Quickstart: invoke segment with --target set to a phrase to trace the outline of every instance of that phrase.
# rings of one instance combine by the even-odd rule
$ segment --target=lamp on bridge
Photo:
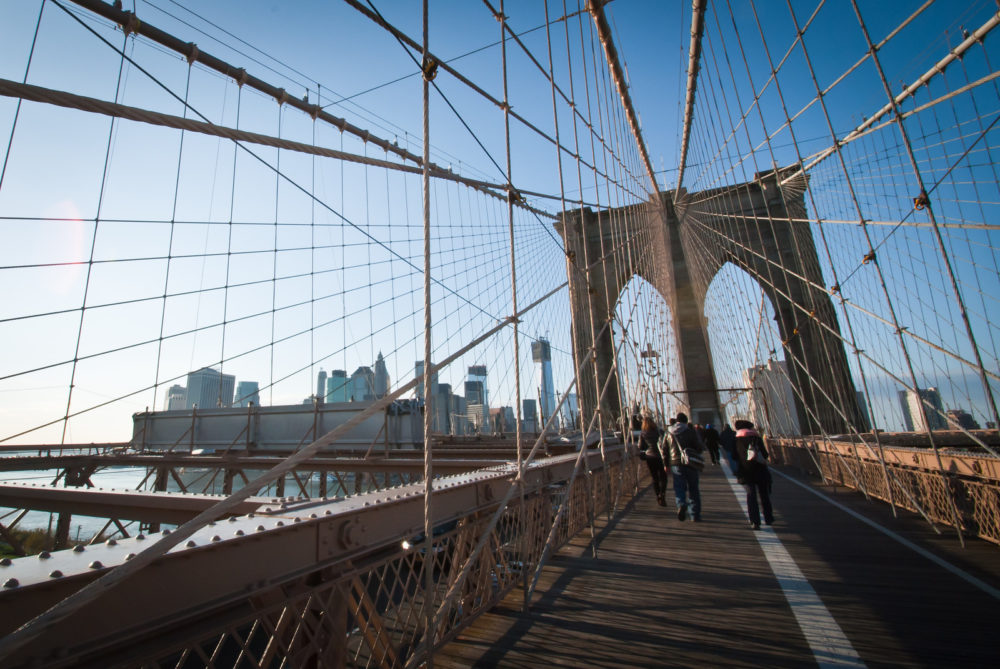
[[[647,342],[647,349],[640,352],[640,358],[646,361],[649,375],[651,377],[655,377],[659,374],[658,361],[660,354],[652,348],[651,344]]]

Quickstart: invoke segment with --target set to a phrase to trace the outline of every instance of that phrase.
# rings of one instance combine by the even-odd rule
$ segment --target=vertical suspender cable
[[[850,312],[844,306],[845,299],[840,291],[837,291],[841,309],[849,334],[851,347],[856,357],[858,372],[868,410],[868,415],[874,419],[875,415],[868,378],[860,355],[855,328]],[[889,500],[894,516],[897,512],[894,489],[890,481],[890,473],[885,461],[883,448],[878,428],[874,423],[869,426],[876,445],[876,454],[881,465]],[[817,227],[826,257],[835,285],[840,285],[840,279],[835,262],[833,262],[827,237],[822,225]],[[792,22],[796,29],[804,56],[812,74],[812,66],[807,53],[804,39],[804,30],[800,26],[790,2],[786,2]],[[783,98],[782,105],[787,125],[795,147],[796,157],[800,165],[804,164],[803,158],[792,121]],[[814,211],[819,211],[813,187],[807,181],[805,187]],[[758,30],[762,33],[759,21]]]
[[[11,126],[10,132],[3,162],[0,166],[0,190],[2,190],[3,183],[17,126],[23,99],[18,98]],[[44,1],[40,6],[37,20],[31,46],[24,73],[23,82],[26,83],[34,55],[45,6]]]
[[[926,207],[934,234],[950,283],[977,365],[978,371],[985,395],[993,414],[994,423],[1000,424],[1000,416],[991,386],[987,378],[980,348],[976,340],[962,295],[958,285],[951,259],[949,258],[935,213],[935,208],[928,199]],[[856,14],[884,88],[895,120],[902,138],[916,180],[920,189],[920,194],[926,198],[926,191],[923,177],[912,148],[909,136],[905,128],[897,100],[892,94],[878,55],[856,2],[852,0],[852,5]],[[921,411],[926,413],[922,402]]]
[[[513,323],[513,343],[516,414],[515,436],[520,498],[519,510],[522,564],[527,553],[527,522],[523,480],[524,476],[521,437],[521,401],[519,335],[519,320],[515,317],[518,312],[516,262],[514,232],[514,204],[515,192],[513,187],[510,136],[510,106],[508,94],[508,88],[506,15],[504,9],[504,0],[500,1],[499,19],[501,24],[501,40],[506,160],[507,194],[507,207],[510,247],[510,272],[512,312],[515,316]],[[528,605],[528,590],[527,569],[522,568],[523,607],[526,612]]]
[[[996,418],[997,410],[990,385],[985,375],[980,351],[971,328],[964,302],[955,279],[953,268],[942,238],[932,206],[928,200],[926,207],[950,282],[977,362],[987,398]],[[867,26],[862,17],[856,2],[852,0],[852,5],[886,93],[916,179],[922,195],[926,196],[923,178],[917,162],[896,101],[892,94],[878,55],[871,40]],[[927,419],[927,410],[922,401],[918,405],[926,427],[930,444],[935,453],[939,469],[947,485],[948,479],[940,456],[940,452]],[[960,543],[965,546],[961,517],[953,495],[949,495],[953,520]],[[906,359],[911,369],[914,385],[914,391],[919,398],[920,394],[910,357],[907,352]]]
[[[591,342],[591,350],[589,366],[592,367],[594,400],[593,412],[600,414],[601,406],[600,378],[598,362],[597,345],[600,335],[595,320],[595,305],[592,278],[597,262],[591,263],[588,236],[588,227],[585,211],[581,207],[579,221],[584,256],[585,272],[585,282],[587,293],[587,322],[590,326]],[[574,138],[577,163],[577,175],[581,199],[584,191],[583,186],[580,145],[574,122]],[[597,557],[596,532],[591,504],[587,510],[591,533],[592,556]],[[582,424],[582,448],[586,447],[593,422]],[[581,18],[580,25],[581,63],[586,68],[585,54],[583,44],[583,26]],[[567,21],[567,50],[568,70],[572,81],[572,65]],[[571,85],[571,96],[575,103],[575,91]],[[588,118],[587,127],[593,133],[592,125]],[[584,70],[583,82],[587,82],[586,69]],[[600,222],[598,209],[598,231],[600,232]],[[588,467],[587,476],[589,481],[590,472]],[[596,171],[596,166],[590,168]]]
[[[271,325],[270,360],[270,375],[272,398],[275,381],[275,373],[274,369],[275,357],[276,317],[278,268],[279,220],[279,206],[281,175],[280,168],[281,149],[278,148],[276,154],[275,187],[273,251],[272,274],[271,280],[272,286]],[[283,106],[279,102],[278,117],[278,136],[280,139],[283,114]],[[231,245],[227,251],[230,255],[232,251]],[[225,359],[224,350],[221,359]],[[222,385],[220,379],[220,394]],[[311,381],[308,387],[312,387]]]
[[[83,293],[81,300],[80,314],[69,386],[60,444],[65,444],[77,372],[87,306],[93,272],[98,230],[100,223],[102,208],[106,192],[111,151],[116,125],[116,119],[112,118],[109,128],[106,150],[102,172],[99,194],[95,216]],[[123,55],[119,65],[114,102],[118,102],[122,92],[122,80],[125,62],[124,51],[129,38],[129,34],[125,34],[122,50]]]
[[[171,275],[172,255],[176,224],[178,202],[179,198],[180,180],[184,148],[185,132],[182,128],[180,136],[171,215],[163,289],[163,303],[161,309],[157,348],[156,363],[154,369],[153,398],[150,406],[156,411],[156,401],[160,383],[160,372],[165,325],[166,319],[167,297]],[[185,87],[184,107],[183,114],[185,118],[187,117],[191,78],[192,62],[189,61]],[[170,408],[166,400],[162,408],[166,411]]]
[[[427,668],[433,669],[434,628],[433,533],[432,505],[433,483],[433,463],[431,437],[433,406],[431,380],[434,370],[431,360],[432,347],[431,332],[431,272],[429,158],[429,87],[432,74],[428,43],[429,33],[428,0],[423,0],[422,70],[423,140],[422,184],[423,194],[424,282],[424,398],[425,404],[423,433],[424,449],[424,558],[423,563],[425,598],[424,605],[425,627],[425,656]]]

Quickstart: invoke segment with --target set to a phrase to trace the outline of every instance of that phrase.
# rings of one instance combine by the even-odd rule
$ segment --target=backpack
[[[769,455],[762,439],[756,432],[748,430],[740,430],[737,434],[738,437],[744,437],[748,439],[746,454],[746,461],[748,465],[751,464],[766,465]]]
[[[700,470],[704,469],[703,448],[701,443],[693,429],[689,428],[688,429],[672,435],[677,444],[678,449],[680,456],[681,464]]]

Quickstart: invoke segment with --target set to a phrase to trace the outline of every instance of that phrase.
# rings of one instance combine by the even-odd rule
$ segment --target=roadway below
[[[896,518],[888,505],[847,489],[817,484],[788,469],[774,471],[775,526],[755,532],[750,528],[742,507],[742,492],[718,466],[708,465],[702,476],[703,523],[678,522],[672,501],[660,508],[649,488],[613,520],[598,523],[595,559],[588,536],[579,536],[555,556],[543,571],[530,612],[522,613],[522,590],[515,589],[500,606],[480,618],[434,657],[436,667],[517,667],[560,666],[620,667],[711,666],[752,667],[915,667],[1000,666],[1000,648],[994,635],[1000,606],[1000,546],[969,538],[963,549],[954,530],[943,526],[938,536],[920,516],[901,510]]]

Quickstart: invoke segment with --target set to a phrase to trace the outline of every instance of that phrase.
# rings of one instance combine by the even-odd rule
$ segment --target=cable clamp
[[[835,294],[840,292],[841,288],[839,283],[835,283],[830,289],[831,294]]]
[[[873,250],[867,254],[863,257],[862,264],[865,265],[876,260],[876,252]]]
[[[523,202],[524,200],[523,196],[509,183],[507,186],[507,192],[511,202],[516,203]]]
[[[190,66],[197,61],[199,54],[199,50],[196,44],[189,42],[187,46],[187,60]]]
[[[247,82],[248,76],[247,72],[244,68],[240,68],[236,70],[237,75],[235,79],[239,87],[241,87]]]
[[[914,209],[918,210],[922,210],[930,205],[929,198],[926,192],[922,190],[919,196],[914,198],[913,203]]]
[[[428,55],[422,64],[421,69],[425,80],[429,82],[434,80],[436,76],[439,64],[439,62],[432,56]]]
[[[141,22],[134,12],[126,12],[128,17],[124,24],[122,24],[123,33],[127,36],[137,32],[141,26]]]
[[[279,89],[279,94],[276,98],[280,106],[286,103],[288,99],[287,91],[283,88]]]

